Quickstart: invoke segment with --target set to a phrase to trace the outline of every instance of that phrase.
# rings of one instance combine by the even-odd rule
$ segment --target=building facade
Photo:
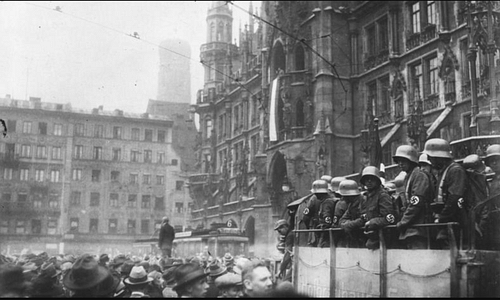
[[[7,126],[7,135],[0,140],[1,166],[2,180],[0,184],[1,202],[0,233],[1,251],[20,252],[23,248],[54,253],[127,253],[132,251],[133,240],[156,236],[162,217],[169,216],[172,224],[180,230],[184,227],[189,199],[184,188],[184,178],[181,173],[181,159],[172,148],[172,131],[173,121],[167,118],[148,114],[134,114],[116,110],[112,112],[104,111],[101,107],[86,111],[73,108],[68,104],[43,103],[39,98],[32,98],[28,101],[8,98],[0,99],[2,117]]]
[[[273,222],[286,215],[286,204],[309,193],[312,181],[323,175],[357,177],[362,168],[379,161],[384,164],[386,180],[392,180],[400,171],[391,159],[395,149],[401,144],[411,144],[422,150],[426,139],[438,137],[451,141],[456,159],[474,153],[482,154],[486,147],[499,139],[498,93],[500,89],[498,49],[500,43],[499,8],[497,2],[470,1],[263,1],[259,12],[244,8],[252,16],[240,34],[240,45],[233,45],[225,33],[231,18],[231,8],[239,4],[214,2],[207,15],[207,43],[201,46],[201,57],[206,69],[205,86],[199,93],[194,108],[200,116],[200,138],[198,153],[202,166],[199,173],[190,177],[190,192],[193,198],[192,224],[200,227],[231,220],[249,236],[255,254],[261,256],[275,253],[276,236],[272,230]],[[378,145],[381,153],[374,155]]]

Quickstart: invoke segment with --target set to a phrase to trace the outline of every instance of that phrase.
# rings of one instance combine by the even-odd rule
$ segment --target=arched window
[[[216,38],[215,25],[216,24],[212,23],[210,25],[210,42],[212,42],[216,41]]]
[[[271,79],[274,79],[278,74],[280,69],[281,70],[286,71],[286,60],[285,55],[282,44],[279,41],[274,47],[273,52],[271,68],[272,73],[271,75]]]
[[[295,63],[295,70],[305,70],[305,55],[303,47],[300,44],[296,46],[294,55]]]
[[[301,127],[304,126],[304,105],[302,101],[302,100],[299,99],[296,104],[296,125],[297,127]]]
[[[224,39],[224,35],[223,37],[224,31],[224,27],[222,22],[219,22],[217,30],[217,41],[223,41]]]
[[[211,137],[212,135],[212,122],[211,118],[208,117],[205,121],[206,135],[206,137],[207,139]]]

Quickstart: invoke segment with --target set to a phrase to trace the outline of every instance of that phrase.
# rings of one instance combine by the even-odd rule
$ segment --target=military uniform
[[[345,246],[351,248],[357,248],[364,247],[366,241],[366,237],[361,230],[364,225],[366,221],[362,219],[361,210],[361,205],[365,206],[364,202],[366,201],[363,195],[359,195],[352,202],[348,203],[344,200],[342,200],[346,205],[345,211],[338,222],[338,226],[344,229],[346,233],[345,239],[341,241],[340,246]],[[337,210],[338,205],[336,208],[336,213],[341,210]]]
[[[304,221],[309,224],[309,228],[320,229],[332,228],[335,207],[335,203],[333,199],[329,194],[325,194],[326,198],[321,200],[314,194],[311,199],[309,204],[304,211]],[[319,247],[329,247],[329,232],[317,232],[315,235],[316,243],[312,245],[316,245]]]
[[[399,235],[399,240],[406,240],[407,248],[414,249],[415,247],[422,248],[422,245],[425,245],[426,239],[429,237],[427,228],[409,228],[407,227],[416,224],[423,224],[430,221],[429,205],[433,195],[433,188],[429,177],[419,168],[415,167],[410,173],[406,175],[404,182],[405,190],[405,200],[402,204],[401,212],[403,213],[400,221],[397,225],[401,231]]]

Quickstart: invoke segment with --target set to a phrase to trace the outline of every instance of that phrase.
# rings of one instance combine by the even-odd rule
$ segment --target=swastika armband
[[[409,199],[411,200],[409,201],[411,205],[417,205],[420,201],[419,197],[417,196],[413,196]]]
[[[309,213],[309,208],[305,208],[304,212],[303,213],[304,215],[308,215]]]
[[[457,205],[460,209],[464,208],[465,200],[462,198],[460,198],[459,200],[458,198]]]
[[[331,224],[332,222],[331,218],[330,217],[326,217],[325,220],[325,221],[327,224]]]
[[[337,216],[334,216],[333,221],[334,224],[336,224],[338,220]]]
[[[393,214],[387,214],[386,217],[387,222],[390,222],[388,223],[393,224],[395,222],[395,218]]]

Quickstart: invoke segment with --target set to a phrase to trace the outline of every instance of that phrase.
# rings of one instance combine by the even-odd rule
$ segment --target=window
[[[60,170],[51,170],[50,177],[50,181],[52,182],[56,182],[54,183],[60,182]]]
[[[387,18],[383,18],[377,22],[378,30],[378,47],[379,47],[378,51],[388,49],[389,45],[388,19]]]
[[[164,208],[164,197],[155,197],[155,209],[158,209],[163,210]]]
[[[3,234],[7,234],[8,232],[9,225],[9,221],[7,220],[1,220],[0,223],[0,233]]]
[[[127,233],[130,234],[135,234],[136,232],[136,222],[135,220],[131,220],[129,219],[127,223]]]
[[[379,107],[379,115],[384,114],[391,114],[391,102],[389,90],[390,89],[390,85],[389,76],[386,76],[379,79],[380,96],[380,100],[378,105]]]
[[[130,176],[130,181],[129,179],[130,184],[138,184],[138,174],[136,173],[131,173]]]
[[[22,145],[21,148],[21,157],[31,158],[31,145]]]
[[[166,139],[166,131],[162,130],[158,130],[157,137],[158,142],[164,143]]]
[[[137,197],[137,195],[135,194],[129,194],[128,196],[127,207],[131,208],[136,207]]]
[[[436,3],[435,1],[434,1],[427,1],[427,24],[432,24],[436,25],[437,23]]]
[[[152,161],[152,150],[144,150],[144,163],[151,163]]]
[[[184,183],[184,181],[176,181],[176,190],[180,191],[181,190],[182,190]]]
[[[367,54],[371,56],[376,55],[378,48],[377,50],[376,39],[376,30],[375,25],[371,25],[366,29],[367,47]]]
[[[7,158],[13,158],[15,154],[16,150],[15,152],[15,143],[7,143],[5,144],[6,146],[6,152]]]
[[[145,129],[145,134],[144,141],[150,141],[151,143],[153,135],[153,130],[149,129]]]
[[[35,171],[35,181],[36,181],[40,182],[45,180],[45,170],[38,169],[36,170]]]
[[[114,126],[113,129],[113,138],[116,139],[121,139],[122,133],[122,128],[118,126]]]
[[[422,97],[421,91],[423,90],[422,66],[420,63],[419,63],[410,67],[410,72],[412,79],[411,81],[412,85],[412,100],[421,99]]]
[[[41,232],[41,220],[37,219],[33,219],[32,221],[31,219],[31,233],[34,234],[40,234]]]
[[[62,158],[62,148],[60,147],[52,147],[52,153],[51,158],[54,160],[61,160]]]
[[[16,124],[17,124],[16,120],[7,120],[7,131],[10,132],[16,132]]]
[[[74,152],[74,158],[77,159],[82,159],[83,157],[83,145],[75,145]]]
[[[117,219],[109,219],[108,232],[109,233],[117,233],[118,222]]]
[[[32,126],[32,122],[30,121],[24,121],[23,124],[23,129],[22,133],[25,133],[30,134],[32,129],[31,130]]]
[[[92,182],[99,182],[100,180],[101,170],[92,170]]]
[[[119,205],[119,197],[118,193],[111,193],[110,196],[110,207],[118,207]]]
[[[143,177],[143,184],[150,185],[151,183],[151,175],[149,174],[144,174]]]
[[[430,95],[437,95],[439,92],[438,68],[438,66],[437,57],[435,57],[427,60],[426,61],[426,67],[428,71],[427,75],[430,75],[426,78],[426,82],[425,84],[428,88],[425,95],[426,97]]]
[[[70,231],[73,232],[78,232],[79,228],[79,219],[77,218],[70,218]]]
[[[294,57],[295,59],[295,70],[305,70],[305,57],[304,50],[302,46],[303,45],[298,44],[295,49]]]
[[[93,159],[96,160],[101,160],[102,158],[102,147],[96,146],[95,145],[93,152]]]
[[[160,230],[161,228],[162,221],[160,220],[155,220],[154,225],[154,229],[156,230]]]
[[[421,31],[420,18],[420,4],[421,3],[417,2],[411,5],[411,11],[412,27],[412,31],[413,33],[417,33]]]
[[[157,163],[160,164],[164,164],[165,162],[165,153],[163,152],[158,152],[157,155]]]
[[[104,130],[104,126],[99,124],[96,124],[94,127],[94,137],[98,138],[102,138],[103,136]]]
[[[12,180],[13,178],[13,169],[11,168],[5,168],[3,174],[3,179],[6,180]]]
[[[28,181],[29,179],[29,169],[25,168],[21,168],[23,169],[20,169],[20,180],[23,181]]]
[[[73,169],[72,172],[72,180],[75,181],[80,181],[82,178],[82,169]]]
[[[100,193],[96,192],[91,192],[90,195],[90,206],[99,206],[100,202]]]
[[[16,225],[16,234],[24,234],[25,232],[25,221],[21,220],[17,220]]]
[[[84,124],[80,123],[76,123],[78,124],[75,124],[74,131],[74,135],[77,136],[83,136],[84,134]]]
[[[3,193],[2,196],[1,200],[4,202],[10,202],[11,200],[11,194],[9,193]]]
[[[89,232],[92,233],[97,233],[98,231],[98,219],[94,218],[91,218],[89,221]]]
[[[142,198],[141,204],[141,208],[150,208],[151,204],[151,196],[149,195],[143,195]]]
[[[72,191],[71,193],[70,204],[73,206],[79,206],[81,203],[81,192],[79,191]]]
[[[120,173],[119,171],[111,171],[111,181],[119,181]]]
[[[47,135],[47,123],[45,122],[39,122],[38,125],[38,134],[43,135]]]
[[[173,166],[177,166],[178,162],[178,160],[176,159],[172,159],[171,162],[172,167]]]
[[[183,206],[184,206],[182,202],[176,202],[175,205],[175,209],[176,213],[183,213]]]
[[[156,178],[156,184],[159,185],[163,185],[164,183],[164,175],[157,175]]]
[[[51,193],[49,196],[49,207],[53,209],[58,209],[60,204],[59,195],[55,193]]]
[[[23,203],[23,204],[27,202],[28,196],[28,194],[24,192],[20,192],[18,195],[18,201],[19,203]]]
[[[140,152],[136,150],[131,150],[130,161],[133,162],[139,162],[139,160]]]
[[[62,124],[54,124],[53,133],[53,135],[60,136],[62,135]]]
[[[35,193],[34,195],[33,193],[33,207],[36,208],[40,208],[42,207],[42,203],[43,195],[39,193]]]
[[[120,161],[121,159],[121,148],[113,148],[113,158],[112,156],[113,161]]]
[[[149,220],[141,220],[141,233],[144,234],[149,234]]]
[[[47,158],[47,147],[43,145],[38,145],[37,147],[36,158],[45,159]]]
[[[139,140],[140,138],[140,129],[138,128],[132,128],[131,133],[131,139],[134,140]]]
[[[53,235],[57,233],[57,220],[48,220],[47,227],[47,233],[51,235]]]

